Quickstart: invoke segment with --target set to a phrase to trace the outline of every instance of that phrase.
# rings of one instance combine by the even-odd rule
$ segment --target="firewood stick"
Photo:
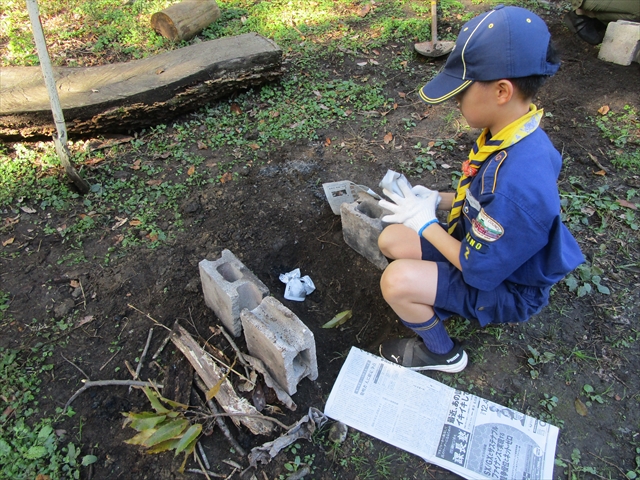
[[[138,363],[133,380],[139,380],[139,374],[141,370],[142,364],[146,355],[152,338],[153,332],[153,326],[149,331],[146,343]],[[131,393],[132,387],[129,387],[128,393]]]
[[[218,426],[221,430],[234,449],[243,457],[247,455],[246,451],[240,446],[235,438],[234,438],[220,414],[220,412],[212,400],[207,400],[207,404],[214,415],[215,421]],[[208,389],[202,380],[198,377],[196,377],[195,382],[198,388],[206,395]]]

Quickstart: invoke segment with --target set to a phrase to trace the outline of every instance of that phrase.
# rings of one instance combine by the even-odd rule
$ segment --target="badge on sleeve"
[[[483,208],[481,209],[476,218],[472,222],[472,229],[474,236],[487,242],[493,242],[499,239],[504,233],[504,229],[502,225],[488,215]]]

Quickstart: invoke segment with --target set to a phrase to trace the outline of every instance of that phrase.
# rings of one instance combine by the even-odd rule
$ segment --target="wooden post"
[[[219,18],[221,14],[220,9],[215,0],[183,0],[182,2],[174,4],[159,12],[153,14],[151,18],[151,25],[154,30],[164,37],[174,41],[188,40],[192,38],[201,31]]]
[[[57,91],[56,83],[53,75],[53,71],[40,19],[37,0],[27,0],[27,8],[29,14],[38,55],[50,102],[57,134],[52,135],[57,153],[64,168],[66,173],[71,179],[81,193],[88,193],[90,189],[89,184],[80,177],[70,160],[70,153],[67,146],[67,133],[64,118]]]

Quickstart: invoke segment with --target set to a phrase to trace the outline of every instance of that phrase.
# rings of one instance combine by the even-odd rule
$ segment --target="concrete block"
[[[296,315],[273,297],[266,297],[259,306],[250,311],[245,309],[241,314],[241,319],[248,350],[251,355],[263,361],[270,374],[289,395],[296,394],[298,382],[307,377],[311,380],[317,379],[318,375],[316,351],[314,335]]]
[[[601,45],[598,58],[605,61],[627,66],[633,61],[639,62],[640,50],[640,23],[622,20],[619,20],[608,24],[604,39]]]
[[[214,261],[202,260],[199,264],[200,276],[206,305],[213,310],[226,328],[236,337],[242,333],[242,324],[240,318],[241,311],[245,308],[251,310],[259,306],[263,298],[269,295],[269,290],[250,270],[239,261],[231,251],[224,249],[219,260]]]
[[[379,206],[377,201],[371,198],[363,199],[350,203],[343,203],[341,206],[341,216],[343,235],[345,242],[353,249],[366,258],[378,268],[384,270],[389,263],[386,257],[380,252],[377,242],[379,236],[383,228],[381,217],[389,213]]]

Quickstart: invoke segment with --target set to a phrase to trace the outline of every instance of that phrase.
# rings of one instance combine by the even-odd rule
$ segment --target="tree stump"
[[[151,25],[154,30],[167,39],[174,41],[178,41],[189,40],[219,18],[221,14],[220,9],[215,0],[184,0],[152,15],[151,20]]]

